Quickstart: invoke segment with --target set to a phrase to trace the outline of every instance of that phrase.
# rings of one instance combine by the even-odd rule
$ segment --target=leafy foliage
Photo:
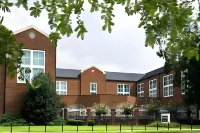
[[[67,122],[67,125],[80,125],[78,126],[84,125],[84,121],[80,120],[70,120],[70,118]]]
[[[95,125],[95,121],[93,120],[89,120],[88,122],[88,126],[94,126]]]
[[[129,116],[133,114],[133,110],[134,108],[133,104],[131,104],[127,102],[126,104],[125,102],[122,106],[123,113],[125,116]]]
[[[25,119],[23,119],[20,115],[12,114],[4,114],[0,116],[0,126],[10,126],[12,124],[14,126],[23,126],[28,124]]]
[[[95,113],[97,116],[106,115],[107,113],[107,108],[106,104],[94,104]]]
[[[159,112],[160,104],[157,102],[151,101],[147,104],[148,114],[153,115],[155,114],[156,116]]]
[[[157,127],[157,123],[158,123],[158,127],[166,127],[167,128],[168,127],[168,123],[164,123],[155,121],[155,122],[150,123],[152,124],[147,125],[147,127]],[[171,122],[169,125],[170,128],[176,128],[180,126],[180,124],[175,122]]]
[[[47,125],[54,126],[58,126],[63,124],[64,125],[68,124],[66,123],[68,122],[61,117],[59,115],[57,118],[47,124]]]
[[[61,104],[58,97],[57,96],[55,90],[55,86],[53,82],[52,83],[51,78],[49,75],[42,73],[41,73],[33,77],[32,84],[40,84],[40,86],[36,89],[37,88],[32,88],[32,85],[29,85],[24,100],[23,113],[22,111],[23,116],[28,122],[32,122],[35,124],[46,124],[56,119],[57,115],[61,108]]]

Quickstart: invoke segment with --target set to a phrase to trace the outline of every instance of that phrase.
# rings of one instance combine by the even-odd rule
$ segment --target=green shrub
[[[88,120],[88,126],[94,126],[95,125],[95,121],[94,120],[90,120],[89,122]]]
[[[151,127],[157,127],[157,123],[158,123],[158,127],[166,127],[167,128],[168,127],[168,123],[164,123],[158,122],[154,121],[156,122],[152,122],[152,123],[146,126]],[[169,125],[170,128],[176,128],[180,126],[180,124],[175,122],[171,122]]]
[[[24,98],[23,113],[22,113],[24,118],[29,122],[31,122],[37,125],[43,125],[53,121],[56,119],[58,113],[60,112],[61,108],[61,103],[55,91],[55,86],[49,74],[40,73],[35,76],[34,76],[32,80],[32,84],[28,84],[28,88],[26,94]]]
[[[80,120],[68,120],[67,123],[67,125],[77,125],[77,123],[80,127],[80,125],[84,125],[84,121]]]
[[[60,116],[58,117],[54,120],[53,121],[48,123],[47,125],[52,126],[58,126],[63,124],[64,125],[67,123],[66,120],[65,120],[61,117]]]
[[[0,118],[0,125],[3,126],[10,126],[12,124],[14,126],[22,126],[27,125],[27,124],[26,120],[21,117],[21,115],[11,114],[3,114],[5,115],[1,115]]]

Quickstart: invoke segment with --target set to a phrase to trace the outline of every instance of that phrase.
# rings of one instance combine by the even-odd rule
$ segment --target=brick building
[[[24,49],[25,54],[22,59],[23,62],[22,67],[27,68],[31,68],[32,71],[30,75],[25,76],[30,80],[36,73],[41,72],[50,73],[52,79],[56,84],[56,91],[65,105],[66,111],[64,111],[66,117],[72,117],[76,116],[80,117],[89,116],[94,116],[94,111],[93,107],[94,103],[105,103],[110,110],[107,115],[110,116],[114,114],[117,116],[122,116],[121,112],[118,108],[122,103],[127,102],[132,103],[138,110],[140,115],[145,114],[143,106],[152,99],[161,103],[166,104],[170,102],[176,103],[178,105],[182,105],[182,90],[173,86],[173,82],[174,72],[172,71],[166,74],[163,67],[157,69],[143,74],[137,73],[108,72],[102,70],[94,66],[82,70],[66,69],[62,69],[56,68],[56,48],[53,48],[51,43],[48,38],[48,35],[37,28],[33,26],[29,26],[14,33],[16,36],[16,41],[24,43]],[[11,80],[9,75],[6,74],[6,66],[0,66],[0,114],[7,113],[20,113],[21,107],[26,89],[25,81],[19,80],[17,77]],[[114,113],[111,111],[114,109]]]

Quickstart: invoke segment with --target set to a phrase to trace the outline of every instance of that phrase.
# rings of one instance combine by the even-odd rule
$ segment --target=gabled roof
[[[35,26],[33,25],[29,25],[31,26],[26,27],[14,32],[14,34],[17,34],[32,28],[39,32],[47,37],[49,36],[49,35],[41,30]]]
[[[104,74],[106,74],[104,71],[93,65],[93,66],[87,68],[82,70],[81,73],[82,73],[87,70],[93,67],[97,69],[103,73]]]
[[[147,73],[140,79],[138,80],[141,80],[152,77],[153,76],[166,72],[164,71],[164,67],[162,67],[157,69],[156,69]]]
[[[134,73],[127,73],[113,72],[106,72],[106,79],[109,80],[124,81],[138,81],[143,75],[144,77],[144,74]]]
[[[56,77],[61,78],[76,78],[74,79],[78,78],[79,78],[79,77],[81,70],[69,69],[63,69],[57,68],[56,71]]]

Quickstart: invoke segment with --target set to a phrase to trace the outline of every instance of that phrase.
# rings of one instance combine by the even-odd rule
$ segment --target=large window
[[[174,96],[173,95],[173,75],[172,74],[170,75],[164,76],[163,79],[163,93],[164,97]]]
[[[140,83],[142,84],[138,84],[137,87],[137,97],[144,97],[144,83]]]
[[[97,93],[97,83],[90,83],[90,95],[96,95]]]
[[[149,97],[157,97],[157,81],[155,78],[154,80],[150,80],[149,83]]]
[[[26,79],[29,81],[31,81],[32,78],[37,74],[41,72],[45,72],[45,53],[44,51],[34,50],[25,50],[24,48],[23,53],[24,51],[24,56],[22,58],[22,62],[21,66],[23,70],[24,78],[22,79],[17,78],[17,83],[25,83]],[[31,72],[32,73],[26,73],[27,69],[28,71],[30,68]],[[21,74],[18,74],[18,78],[20,75]]]
[[[118,95],[130,95],[130,86],[125,84],[119,84],[118,87]]]
[[[56,93],[59,95],[67,95],[67,82],[65,81],[56,81]]]

